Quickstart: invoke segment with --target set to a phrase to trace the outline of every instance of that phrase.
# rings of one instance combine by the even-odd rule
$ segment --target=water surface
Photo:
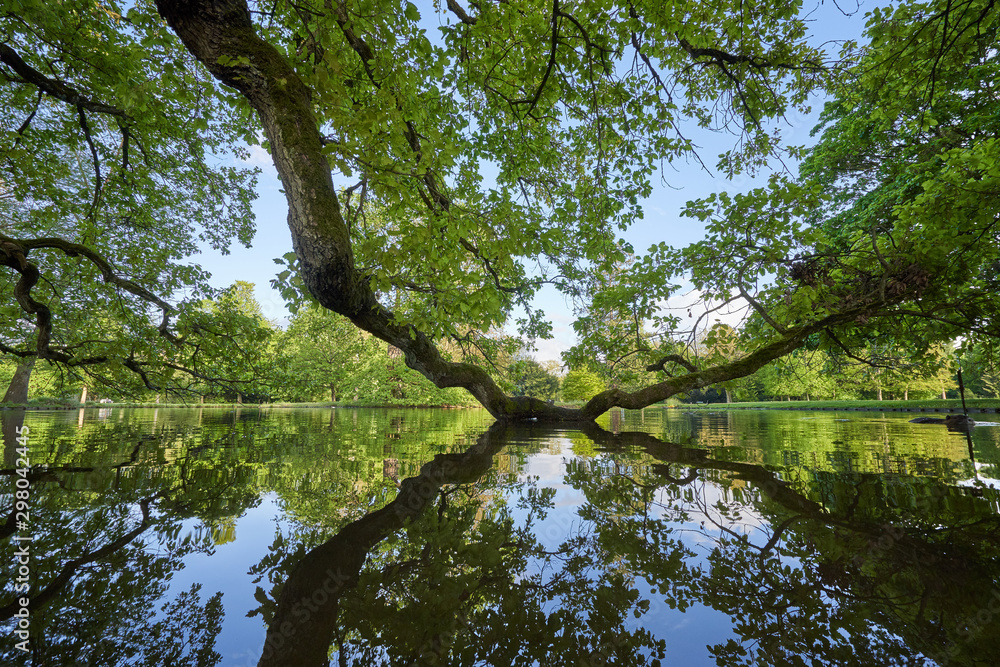
[[[999,426],[978,426],[969,440],[940,426],[908,424],[906,413],[764,412],[698,413],[652,408],[607,415],[587,429],[499,425],[482,410],[90,410],[80,412],[2,412],[6,451],[0,500],[4,589],[0,604],[0,663],[44,665],[190,665],[425,664],[488,665],[995,664],[995,639],[1000,629],[1000,497],[996,488]],[[30,523],[18,527],[14,515],[17,457],[14,427],[24,424],[30,432]],[[17,649],[17,554],[31,536],[29,653]]]

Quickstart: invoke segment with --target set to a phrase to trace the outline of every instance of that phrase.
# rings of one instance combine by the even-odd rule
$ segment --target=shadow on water
[[[407,429],[398,421],[350,423],[350,434],[369,428],[380,435],[366,485],[340,484],[336,503],[323,495],[326,479],[310,480],[305,470],[322,471],[322,450],[285,475],[299,495],[283,507],[295,516],[252,570],[258,580],[255,610],[267,627],[258,665],[480,664],[639,665],[678,660],[668,628],[685,617],[732,619],[690,663],[743,664],[994,664],[995,639],[1000,633],[1000,520],[996,490],[933,477],[792,468],[734,459],[726,450],[677,445],[614,421],[615,433],[595,425],[575,431],[493,424],[465,447],[441,452],[424,464],[406,458]],[[228,416],[196,438],[163,423],[152,433],[126,425],[114,431],[120,458],[89,466],[52,464],[32,471],[38,526],[66,550],[39,552],[32,596],[32,663],[5,644],[0,657],[28,664],[220,664],[214,643],[224,619],[219,594],[203,599],[196,585],[169,598],[167,582],[191,554],[212,554],[229,518],[257,505],[263,454],[228,456],[254,424]],[[8,585],[0,602],[0,619],[11,619],[16,608]],[[539,473],[542,463],[559,467],[557,483]],[[140,480],[127,478],[142,463],[151,470]],[[182,530],[197,516],[206,530]]]

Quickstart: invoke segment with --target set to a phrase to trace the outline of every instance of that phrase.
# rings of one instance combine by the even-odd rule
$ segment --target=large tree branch
[[[27,64],[13,48],[6,44],[0,42],[0,61],[8,66],[20,77],[20,81],[33,85],[40,91],[48,95],[80,109],[114,116],[125,120],[129,119],[124,111],[113,106],[90,99],[72,87],[60,81],[48,77]]]
[[[27,314],[35,317],[36,333],[36,353],[39,358],[50,358],[51,322],[52,318],[51,311],[48,306],[34,299],[30,293],[40,278],[40,273],[36,265],[27,259],[27,250],[12,239],[0,235],[0,265],[12,268],[20,274],[13,291],[15,299],[22,310]]]
[[[95,213],[99,204],[103,181],[100,165],[100,160],[97,148],[94,142],[83,106],[78,105],[77,108],[80,127],[83,131],[86,142],[90,150],[93,162],[95,173],[94,194],[89,215],[92,217]]]
[[[665,370],[665,364],[669,362],[673,362],[678,364],[685,368],[688,372],[693,373],[698,371],[697,367],[695,366],[679,354],[670,354],[665,356],[657,362],[646,367],[647,372],[661,371]]]
[[[447,8],[458,17],[461,22],[467,25],[475,25],[478,21],[478,17],[472,17],[455,0],[447,0]]]
[[[852,312],[844,312],[826,317],[818,321],[789,331],[770,343],[760,347],[752,353],[740,359],[672,378],[633,392],[628,392],[618,389],[609,389],[592,398],[580,411],[585,420],[592,420],[615,406],[631,409],[638,409],[656,403],[676,394],[746,376],[761,368],[772,361],[790,353],[802,345],[810,335],[854,320],[860,313],[860,309]]]
[[[255,33],[245,4],[239,0],[203,3],[192,0],[158,0],[159,11],[196,57],[221,81],[240,90],[260,116],[289,205],[288,222],[304,282],[320,304],[351,319],[358,326],[404,351],[407,364],[441,387],[463,386],[496,416],[530,417],[550,406],[530,399],[507,397],[485,371],[470,364],[446,362],[425,334],[395,320],[394,314],[379,304],[366,276],[355,267],[348,228],[341,213],[328,164],[322,149],[323,142],[312,108],[311,93],[285,58]],[[242,64],[219,64],[222,57],[243,58]],[[569,419],[577,418],[574,410],[565,410],[559,417]]]
[[[41,276],[37,266],[28,259],[28,254],[34,249],[56,249],[71,257],[82,256],[92,263],[100,272],[104,281],[159,307],[163,314],[158,329],[161,335],[175,343],[177,339],[169,329],[170,315],[175,309],[169,303],[133,281],[119,276],[113,265],[97,252],[83,245],[56,238],[16,239],[0,234],[0,266],[7,266],[20,273],[20,278],[14,288],[15,297],[24,312],[35,317],[38,330],[37,353],[39,357],[66,362],[72,358],[50,346],[52,321],[50,308],[31,297],[31,291]]]
[[[524,100],[516,103],[528,103],[527,117],[531,115],[540,99],[546,84],[557,63],[557,52],[559,40],[560,11],[559,8],[559,0],[553,0],[552,28],[549,60],[543,77],[533,97],[529,100]]]
[[[158,333],[179,349],[195,349],[191,364],[179,363],[161,356],[152,361],[136,358],[133,353],[126,357],[118,359],[122,365],[137,375],[149,391],[178,391],[157,378],[155,372],[161,369],[169,369],[179,371],[192,378],[231,390],[254,381],[226,378],[200,370],[196,361],[199,345],[176,335],[171,329],[171,316],[176,312],[174,307],[163,299],[137,283],[121,276],[110,261],[91,248],[59,238],[16,239],[0,234],[0,265],[12,268],[20,275],[14,286],[14,297],[24,313],[35,320],[35,341],[33,347],[21,349],[0,341],[0,352],[21,358],[45,359],[72,368],[87,369],[106,364],[116,358],[103,353],[95,356],[81,356],[78,352],[90,343],[100,343],[105,341],[86,340],[70,345],[53,344],[53,314],[49,306],[32,297],[32,291],[42,276],[37,264],[29,258],[30,252],[41,249],[59,251],[70,257],[83,257],[98,269],[105,283],[113,286],[159,308],[162,312],[162,318],[157,328]],[[240,358],[247,359],[251,356],[232,335],[223,333],[203,324],[196,326],[196,332],[223,338],[236,345]],[[94,377],[93,370],[84,370],[89,376]]]
[[[756,58],[750,55],[729,53],[719,49],[704,47],[695,47],[683,38],[679,38],[678,43],[690,57],[700,63],[713,64],[724,68],[726,64],[731,65],[745,65],[756,70],[774,69],[803,70],[813,72],[821,72],[825,70],[824,64],[808,60],[798,63],[774,61]],[[725,70],[727,76],[731,77],[729,71]],[[700,58],[708,58],[708,60],[697,60]]]

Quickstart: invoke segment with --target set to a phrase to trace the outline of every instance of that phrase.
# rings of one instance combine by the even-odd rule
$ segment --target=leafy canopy
[[[232,243],[249,244],[255,230],[251,207],[257,171],[239,166],[232,158],[246,155],[246,142],[255,138],[234,95],[217,87],[146,2],[129,8],[83,1],[52,3],[27,0],[0,9],[0,214],[6,222],[0,229],[0,352],[20,358],[36,357],[65,365],[79,378],[128,386],[127,376],[157,365],[156,359],[176,355],[175,323],[213,293],[207,272],[191,259],[206,247],[226,252]]]
[[[464,7],[458,2],[422,7],[398,0],[245,4],[243,0],[158,0],[156,7],[172,34],[145,3],[123,12],[113,5],[26,5],[25,19],[4,15],[4,34],[43,72],[49,48],[65,50],[76,69],[56,73],[88,100],[113,99],[113,108],[82,106],[18,65],[5,50],[2,70],[24,118],[30,117],[32,100],[56,97],[67,134],[52,145],[85,157],[90,187],[51,186],[85,213],[108,198],[113,163],[128,195],[138,145],[187,159],[178,173],[193,180],[166,204],[191,203],[205,232],[174,223],[155,206],[144,208],[160,231],[215,235],[232,199],[196,196],[215,174],[239,175],[200,167],[209,150],[257,140],[257,126],[245,114],[252,109],[285,187],[295,254],[279,284],[301,282],[313,299],[402,351],[408,365],[441,387],[464,386],[496,416],[591,420],[612,405],[640,407],[680,392],[741,377],[807,343],[822,349],[856,350],[864,333],[889,320],[924,350],[930,342],[964,333],[992,336],[997,173],[995,69],[997,8],[984,0],[909,2],[871,12],[863,49],[846,40],[833,55],[812,43],[800,3],[714,4],[631,2],[545,3],[527,0]],[[517,317],[524,337],[548,336],[551,326],[532,300],[545,284],[560,290],[584,315],[580,346],[608,359],[638,358],[625,388],[602,391],[578,412],[549,407],[535,397],[507,397],[481,366],[439,353],[439,340],[474,341]],[[774,123],[821,91],[833,95],[822,137],[799,178],[776,174],[767,186],[740,196],[722,194],[691,204],[685,212],[707,224],[707,239],[683,250],[660,243],[641,255],[619,235],[642,216],[641,205],[663,166],[682,159],[698,161],[686,130],[693,125],[733,131],[734,144],[717,165],[728,174],[761,168],[777,157],[802,157],[802,150],[784,145]],[[684,276],[715,303],[747,302],[755,313],[747,327],[750,353],[699,368],[675,350],[676,321],[661,309]],[[97,51],[98,68],[75,54],[68,26],[90,30],[81,43]],[[26,280],[23,259],[38,246],[5,249],[2,263]],[[97,151],[88,116],[101,117],[110,141]],[[119,279],[115,290],[170,310]],[[23,298],[18,307],[44,325],[45,313]],[[32,52],[28,33],[45,35],[45,45]],[[668,358],[686,371],[664,379]],[[62,363],[81,363],[64,345]],[[19,146],[16,127],[4,145]],[[116,52],[133,56],[118,69]],[[146,236],[127,248],[147,250]]]

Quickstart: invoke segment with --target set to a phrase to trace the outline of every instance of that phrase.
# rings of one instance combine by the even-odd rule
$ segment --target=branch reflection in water
[[[874,473],[842,477],[822,504],[765,466],[713,458],[708,451],[669,444],[643,432],[610,433],[594,425],[581,433],[603,456],[569,461],[565,481],[585,496],[577,524],[554,549],[542,542],[538,526],[552,508],[552,490],[490,470],[493,456],[504,447],[568,435],[554,430],[494,425],[465,453],[440,455],[402,483],[399,495],[391,504],[352,523],[292,565],[273,602],[262,605],[269,632],[260,665],[325,665],[331,653],[338,664],[658,664],[669,648],[658,635],[653,605],[682,611],[699,604],[733,617],[733,637],[708,648],[719,664],[911,664],[919,657],[950,664],[987,664],[1000,623],[1000,567],[996,497],[957,493],[954,488],[932,482],[909,507],[886,495],[886,487]]]

